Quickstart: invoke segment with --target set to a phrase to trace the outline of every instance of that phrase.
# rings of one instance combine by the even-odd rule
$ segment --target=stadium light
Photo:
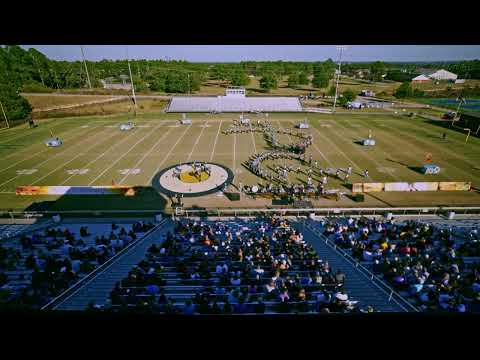
[[[80,47],[85,68],[87,77],[87,81],[90,89],[92,89],[92,85],[91,84],[89,75],[88,70],[88,68],[85,59],[83,46],[80,46]]]
[[[338,88],[341,71],[341,64],[342,54],[347,48],[347,46],[345,45],[340,45],[336,47],[339,52],[339,65],[337,75],[336,85],[334,101],[332,113],[335,113],[336,109],[336,105],[338,94]]]
[[[132,94],[134,102],[135,110],[135,117],[136,115],[137,105],[135,93],[134,89],[134,85],[132,75],[131,70],[128,53],[128,45],[126,48],[127,56],[127,60],[130,77],[132,90]]]

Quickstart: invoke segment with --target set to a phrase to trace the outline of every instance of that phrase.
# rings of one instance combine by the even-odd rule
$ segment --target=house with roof
[[[422,74],[418,76],[417,76],[410,81],[413,83],[424,83],[429,82],[432,80],[427,76]]]

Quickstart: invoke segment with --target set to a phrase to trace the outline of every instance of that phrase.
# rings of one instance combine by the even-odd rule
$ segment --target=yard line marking
[[[183,134],[177,139],[176,143],[172,146],[170,150],[159,165],[157,167],[157,169],[156,169],[151,177],[148,182],[150,184],[155,176],[158,172],[165,161],[166,161],[173,151],[173,150],[182,139],[188,130],[188,129],[192,127],[192,124],[191,124],[187,126]]]
[[[233,167],[234,171],[236,171],[236,167],[235,169],[236,163],[236,135],[234,132],[233,152]]]
[[[204,130],[205,130],[206,126],[203,126],[201,131],[195,142],[189,155],[187,159],[187,162],[190,161],[192,155],[195,149],[195,148],[199,141],[202,135]],[[206,125],[208,121],[209,120],[207,120],[204,125]]]
[[[66,152],[66,150],[63,151],[58,153],[53,156],[48,158],[42,162],[38,164],[35,165],[37,169],[38,168],[39,168],[45,163],[52,160]],[[0,187],[14,180],[20,176],[22,175],[18,175],[0,184]],[[86,138],[85,139],[76,144],[73,145],[73,147],[77,147],[77,146],[90,139]]]
[[[20,138],[29,136],[34,135],[33,133],[29,132],[28,133],[19,135],[19,136],[14,135],[13,137],[6,139],[6,141],[0,141],[0,144],[6,144],[12,141]],[[63,124],[63,121],[61,124],[59,121],[59,123],[49,127],[42,127],[38,130],[45,130],[52,129]],[[19,129],[19,131],[28,130],[28,128],[24,129]],[[54,122],[54,120],[49,121],[52,122]],[[46,124],[49,125],[50,125],[50,123]]]
[[[312,125],[312,129],[313,127],[318,133],[321,137],[325,139],[335,147],[339,153],[343,155],[349,162],[357,168],[357,169],[361,170],[363,169],[359,166],[349,157],[332,141],[327,137],[329,136],[324,136],[316,127]]]
[[[172,128],[169,128],[167,132],[162,135],[149,150],[148,152],[144,154],[140,160],[133,166],[133,168],[137,168],[143,161],[153,150],[155,148],[156,148],[159,143],[172,131]],[[122,184],[125,179],[130,175],[130,172],[127,172],[123,178],[119,181],[119,184]]]
[[[82,155],[82,153],[79,153],[71,159],[59,166],[43,176],[32,183],[29,185],[34,185],[48,176],[62,168],[76,159]],[[98,134],[96,134],[94,141],[95,142],[91,145],[93,146],[88,147],[86,151],[88,152],[88,151],[96,146],[101,144],[113,137],[113,136],[117,134],[113,133],[111,135],[104,139],[100,142],[97,142],[96,139]],[[105,130],[99,133],[100,135],[108,130]]]
[[[382,164],[381,164],[373,157],[366,152],[358,152],[361,154],[366,158],[370,159],[372,162],[376,164],[376,168],[382,167]],[[336,123],[338,126],[344,128],[346,131],[351,132],[353,131],[349,129],[343,125],[337,120]],[[394,176],[391,172],[386,173],[395,180],[400,180],[398,176]]]
[[[214,155],[217,142],[220,131],[222,125],[223,119],[221,119],[220,123],[216,136],[212,150],[209,161],[211,162],[213,158]]]
[[[21,163],[51,150],[47,147],[44,151],[37,152],[31,156],[28,157],[18,161],[7,167],[0,170],[0,174],[1,173]],[[80,133],[76,133],[75,136],[67,137],[63,138],[66,139],[72,139],[86,133],[94,128],[88,128],[87,130],[83,129],[78,132]],[[5,160],[10,157],[16,155],[20,154],[19,153],[15,153],[2,159],[3,160]],[[95,127],[96,128],[100,127],[102,125],[99,125]],[[24,151],[29,151],[30,149],[28,148]]]
[[[87,167],[93,164],[99,160],[101,158],[108,152],[114,148],[120,145],[127,140],[130,139],[131,136],[137,132],[132,132],[126,136],[120,141],[117,143],[113,144],[106,150],[94,159],[92,160],[88,163],[83,166]],[[73,177],[76,175],[74,174],[73,174],[59,184],[62,185],[63,185]]]
[[[461,160],[467,164],[473,167],[474,165],[466,160],[463,156],[458,155],[454,152],[445,152],[443,148],[435,143],[430,143],[409,134],[406,130],[395,128],[390,127],[390,128],[403,133],[410,138],[414,137],[413,138],[418,141],[422,143],[426,144],[432,148],[438,149],[439,153],[445,155],[451,155]],[[455,166],[453,162],[448,161],[448,159],[442,159],[442,162],[447,162],[449,167],[454,168],[463,173],[469,175],[467,176],[472,176],[472,173],[459,167]],[[425,149],[406,140],[402,138],[396,139],[405,142],[410,146],[420,149],[420,151],[425,151]],[[430,133],[427,130],[426,133]],[[389,126],[384,126],[387,127]]]
[[[254,148],[254,152],[256,155],[257,151],[256,145],[253,133],[253,131],[250,131],[251,136]],[[252,130],[252,126],[250,122],[250,130]]]
[[[136,142],[128,151],[123,154],[109,166],[106,168],[96,177],[87,185],[90,186],[98,179],[109,170],[117,163],[129,153],[137,145],[142,141],[148,137],[154,134],[155,130],[156,130],[162,125],[158,125],[152,130],[154,131],[149,132],[143,137]]]

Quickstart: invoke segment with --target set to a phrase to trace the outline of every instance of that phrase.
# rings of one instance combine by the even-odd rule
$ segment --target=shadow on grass
[[[88,212],[93,211],[124,210],[155,210],[161,212],[165,210],[167,205],[167,200],[162,196],[152,187],[138,186],[140,187],[134,187],[135,195],[131,196],[127,196],[122,194],[114,195],[80,195],[66,194],[53,201],[41,201],[35,202],[28,206],[24,211],[84,211]]]
[[[423,170],[422,172],[422,167],[418,166],[407,166],[407,168],[419,174],[424,175]]]

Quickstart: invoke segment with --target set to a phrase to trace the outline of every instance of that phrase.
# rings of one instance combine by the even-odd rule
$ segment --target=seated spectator
[[[196,305],[192,304],[191,300],[187,300],[183,309],[183,314],[186,315],[191,315],[195,314],[195,306]]]

